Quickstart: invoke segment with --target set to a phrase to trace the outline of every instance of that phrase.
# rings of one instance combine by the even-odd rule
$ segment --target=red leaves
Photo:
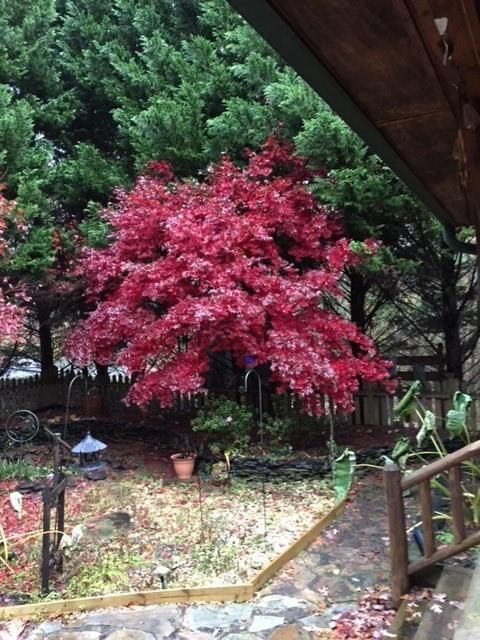
[[[355,608],[342,615],[334,624],[335,636],[339,640],[368,640],[381,639],[389,637],[388,629],[392,623],[395,615],[395,611],[391,605],[391,600],[388,592],[381,592],[369,591],[359,602]]]
[[[78,270],[87,276],[90,295],[97,308],[69,339],[69,351],[79,361],[117,362],[138,375],[129,400],[142,405],[157,397],[163,406],[172,403],[175,391],[194,392],[202,389],[211,351],[230,351],[240,366],[246,353],[254,355],[258,364],[269,363],[272,379],[280,390],[287,388],[299,394],[311,411],[321,411],[316,399],[319,394],[331,394],[341,408],[349,408],[360,377],[372,381],[388,379],[387,365],[376,357],[373,345],[354,325],[328,310],[327,298],[340,295],[338,284],[344,268],[359,261],[340,234],[340,225],[335,215],[318,204],[306,187],[313,176],[303,160],[292,155],[290,146],[270,139],[260,153],[250,153],[247,166],[240,170],[227,158],[210,171],[209,179],[203,184],[176,181],[164,163],[153,163],[131,192],[120,193],[115,207],[105,213],[113,229],[111,248],[87,252]]]
[[[23,321],[24,312],[17,304],[18,300],[22,298],[23,292],[13,288],[7,279],[3,279],[0,291],[0,344],[5,344],[12,343],[18,340]],[[23,225],[21,218],[21,213],[18,214],[18,220],[15,216],[14,203],[7,202],[0,192],[0,259],[3,261],[8,253],[8,247],[4,235],[7,228],[7,218],[13,224],[21,228]],[[1,192],[2,185],[0,185]]]
[[[14,490],[15,482],[4,482],[1,487],[3,494],[0,500],[0,521],[8,541],[8,549],[16,555],[10,562],[11,570],[4,563],[0,563],[0,592],[12,586],[12,581],[17,574],[26,574],[21,586],[27,591],[32,585],[32,571],[30,571],[30,561],[28,557],[28,551],[38,543],[38,539],[34,540],[26,536],[31,532],[41,530],[41,511],[42,507],[41,494],[31,494],[23,496],[21,519],[17,515],[10,504],[9,492]],[[35,571],[33,580],[37,578],[38,571]]]

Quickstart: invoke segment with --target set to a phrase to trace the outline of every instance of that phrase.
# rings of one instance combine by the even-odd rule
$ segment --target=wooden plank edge
[[[215,587],[201,587],[178,589],[155,590],[140,592],[130,592],[55,601],[0,607],[0,620],[4,620],[16,618],[25,618],[43,614],[47,615],[68,613],[115,607],[126,607],[137,605],[168,604],[182,602],[243,602],[252,598],[254,593],[251,583],[242,583],[234,585],[227,585]]]
[[[326,528],[342,513],[347,503],[347,499],[338,503],[306,532],[260,571],[260,573],[256,576],[252,582],[253,591],[256,592],[266,584],[286,563],[308,547],[319,535]]]
[[[389,628],[387,633],[386,638],[390,638],[400,640],[402,636],[401,634],[408,612],[408,600],[404,598],[401,603]]]

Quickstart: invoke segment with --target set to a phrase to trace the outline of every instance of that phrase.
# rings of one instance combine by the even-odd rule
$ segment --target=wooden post
[[[59,476],[61,463],[61,459],[60,444],[56,438],[54,441],[53,454],[53,483],[55,486],[59,480]],[[55,434],[56,437],[59,434]]]
[[[58,530],[56,534],[55,550],[59,552],[60,544],[64,534],[65,510],[65,488],[59,494],[57,500],[57,518],[56,516]],[[63,571],[63,556],[61,552],[58,555],[58,561],[57,566],[59,572]],[[60,472],[60,481],[64,480],[64,475]]]
[[[428,479],[420,483],[420,502],[422,525],[424,541],[424,553],[425,557],[431,556],[435,550],[435,542],[432,517],[432,503],[430,481]]]
[[[454,540],[456,544],[460,543],[465,537],[464,509],[463,498],[463,494],[461,484],[461,470],[460,466],[454,466],[449,469],[449,489],[451,501],[452,527],[454,535]]]
[[[49,592],[49,581],[50,559],[50,532],[51,510],[50,489],[46,487],[43,491],[43,526],[42,549],[41,574],[41,584],[42,592],[45,594]]]
[[[409,591],[408,563],[408,549],[405,514],[401,484],[401,475],[400,468],[395,464],[387,464],[384,469],[384,478],[386,505],[388,521],[392,580],[392,596],[394,607],[398,608],[401,602],[401,597]]]

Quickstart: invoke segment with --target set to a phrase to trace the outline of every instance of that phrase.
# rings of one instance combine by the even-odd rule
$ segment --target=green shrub
[[[70,598],[78,598],[115,592],[126,591],[130,588],[129,583],[129,571],[145,566],[145,560],[138,555],[120,551],[116,552],[109,551],[102,554],[93,561],[76,568],[70,567],[71,574],[68,578],[66,596]]]
[[[211,541],[201,546],[196,547],[192,550],[191,557],[195,564],[197,569],[206,575],[215,575],[222,572],[226,572],[235,569],[238,564],[240,548],[237,546],[222,540],[223,541]]]
[[[225,397],[220,397],[209,401],[199,412],[197,416],[192,421],[192,429],[203,434],[212,450],[216,448],[224,452],[241,452],[245,450],[248,444],[250,432],[253,424],[253,414],[249,409]]]
[[[288,417],[275,417],[267,415],[264,418],[264,429],[269,441],[270,446],[279,451],[287,451],[290,447],[293,434],[295,430],[295,423],[293,419]]]
[[[394,415],[399,420],[410,420],[411,416],[415,416],[419,424],[419,429],[416,435],[414,443],[404,438],[399,440],[395,445],[390,457],[384,456],[386,463],[395,462],[404,472],[408,471],[409,464],[413,460],[416,468],[418,463],[429,464],[436,460],[444,458],[448,455],[447,448],[438,427],[443,426],[450,439],[464,445],[470,444],[475,434],[470,432],[470,409],[472,402],[471,396],[460,391],[455,392],[452,399],[452,407],[447,413],[445,422],[428,409],[424,407],[420,399],[422,388],[421,381],[415,381],[394,408]],[[480,525],[480,464],[476,461],[469,459],[463,462],[462,471],[462,488],[465,510],[465,514],[468,518],[469,524]],[[448,497],[449,475],[445,472],[431,479],[431,485],[439,494]],[[443,514],[450,520],[450,514]]]

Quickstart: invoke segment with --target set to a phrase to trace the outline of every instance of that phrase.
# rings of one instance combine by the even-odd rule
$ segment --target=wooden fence
[[[42,382],[38,375],[20,379],[6,379],[0,380],[0,410],[4,417],[19,409],[26,409],[34,412],[52,408],[61,408],[66,407],[68,388],[73,376],[59,374],[58,378],[53,382]],[[110,413],[117,413],[136,412],[136,410],[125,406],[122,401],[130,386],[131,382],[129,378],[122,376],[113,376],[110,383],[97,389],[104,402],[105,409]],[[77,411],[84,412],[85,408],[85,384],[80,380],[73,383],[71,397],[71,408],[73,412]],[[89,380],[88,388],[93,391],[93,381]]]
[[[344,418],[352,424],[377,426],[384,425],[390,425],[394,424],[393,408],[403,394],[407,390],[410,383],[405,381],[400,384],[395,395],[388,395],[380,385],[374,384],[364,384],[360,392],[355,395],[355,410],[353,414]],[[457,381],[447,377],[444,381],[428,381],[426,390],[421,397],[421,401],[424,407],[430,410],[438,417],[444,420],[448,412],[452,407],[452,399],[455,392],[459,387]],[[471,411],[472,425],[477,425],[480,414],[480,396],[473,396]]]
[[[68,386],[71,380],[71,376],[61,374],[55,382],[43,383],[38,376],[15,380],[0,380],[0,408],[4,417],[19,409],[27,409],[35,412],[51,408],[61,409],[66,406]],[[408,387],[409,382],[403,380],[395,396],[388,395],[380,385],[365,383],[355,397],[355,409],[352,414],[336,415],[336,421],[346,424],[372,426],[389,426],[394,423],[393,408],[398,399]],[[123,401],[131,384],[130,378],[120,375],[112,376],[108,385],[95,387],[91,380],[88,387],[101,397],[103,410],[109,415],[140,416],[140,411],[134,407],[127,407]],[[446,379],[442,381],[431,381],[427,383],[427,390],[422,396],[422,404],[440,418],[444,419],[451,406],[452,395],[459,386],[454,379]],[[179,395],[173,408],[174,413],[192,413],[205,403],[206,395]],[[85,386],[80,380],[72,386],[71,412],[85,412]],[[288,394],[284,394],[282,403],[285,410],[293,416],[301,412],[301,404],[298,399]],[[471,412],[471,425],[478,425],[480,418],[480,396],[474,396]],[[159,414],[159,407],[152,406],[147,414],[154,416]],[[321,399],[327,412],[329,407],[327,399]],[[319,418],[319,422],[324,423],[326,418]]]

